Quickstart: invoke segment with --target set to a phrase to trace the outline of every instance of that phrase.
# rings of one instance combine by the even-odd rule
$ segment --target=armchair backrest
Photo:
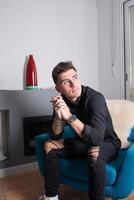
[[[127,100],[106,100],[109,111],[111,115],[114,127],[115,130],[119,138],[121,139],[122,145],[121,147],[123,148],[127,148],[130,144],[131,143],[127,141],[127,139],[130,133],[131,128],[134,126],[134,102]]]

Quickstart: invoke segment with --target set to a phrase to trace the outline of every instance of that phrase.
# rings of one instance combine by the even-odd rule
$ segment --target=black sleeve
[[[83,136],[82,135],[82,140],[89,143],[91,145],[98,145],[104,140],[104,136],[106,128],[106,121],[107,109],[106,102],[102,94],[98,93],[96,94],[94,94],[89,100],[87,106],[87,113],[88,117],[86,124],[85,124],[82,132]]]

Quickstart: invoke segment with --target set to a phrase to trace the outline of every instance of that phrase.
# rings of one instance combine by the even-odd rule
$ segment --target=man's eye
[[[74,75],[74,79],[78,79],[78,78],[77,74],[75,77]]]
[[[63,81],[64,86],[65,85],[69,83],[69,80],[65,80],[67,81]]]

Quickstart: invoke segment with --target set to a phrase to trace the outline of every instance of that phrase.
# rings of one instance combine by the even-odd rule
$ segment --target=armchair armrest
[[[47,131],[46,133],[38,135],[35,137],[35,146],[36,156],[38,163],[40,172],[43,177],[44,175],[44,164],[45,160],[44,153],[43,143],[48,140],[50,139],[49,133]]]
[[[45,166],[44,167],[45,159],[44,152],[43,143],[48,140],[52,138],[50,136],[48,131],[47,133],[46,131],[46,133],[38,135],[35,138],[35,147],[37,160],[39,165],[39,169],[42,176],[44,176],[44,172],[45,174],[44,170]],[[65,126],[64,129],[63,133],[61,137],[61,139],[72,138],[76,137],[76,134],[74,130],[69,126]]]
[[[111,192],[113,193],[109,196],[112,196],[118,198],[118,197],[120,198],[124,198],[128,196],[133,190],[134,186],[134,167],[133,169],[134,163],[134,144],[133,144],[127,149],[126,150],[126,154],[123,162],[121,167],[118,172],[118,176],[116,181],[113,187]]]

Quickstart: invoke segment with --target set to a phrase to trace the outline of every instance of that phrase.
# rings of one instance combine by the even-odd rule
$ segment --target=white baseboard
[[[18,174],[24,172],[36,170],[38,169],[38,163],[37,162],[33,162],[31,163],[25,164],[11,167],[7,168],[0,169],[0,177],[4,177],[13,175]]]

